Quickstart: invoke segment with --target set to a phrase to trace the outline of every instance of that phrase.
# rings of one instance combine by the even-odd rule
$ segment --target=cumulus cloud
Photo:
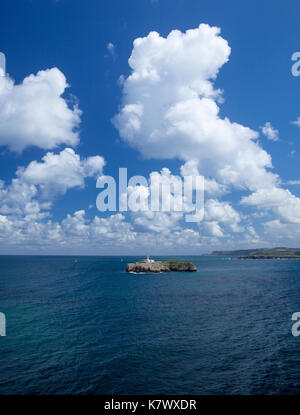
[[[17,171],[17,175],[22,182],[33,185],[39,186],[42,191],[48,195],[51,194],[65,194],[68,189],[76,187],[80,188],[84,187],[84,180],[88,177],[96,177],[101,175],[105,162],[102,156],[95,156],[81,159],[79,155],[71,148],[67,148],[56,154],[49,152],[42,158],[42,162],[33,161],[25,168],[19,168]]]
[[[300,199],[293,195],[289,190],[276,187],[268,189],[260,189],[248,196],[243,198],[241,202],[243,205],[253,206],[273,211],[278,219],[283,223],[300,224]]]
[[[240,225],[241,217],[239,213],[233,208],[229,202],[222,202],[215,199],[208,199],[205,203],[205,211],[204,220],[199,223],[198,225],[202,236],[212,237],[217,238],[222,238],[232,233],[236,233],[244,231],[244,228]]]
[[[207,200],[206,214],[203,221],[193,229],[183,224],[181,212],[132,212],[125,215],[118,213],[105,217],[96,216],[92,218],[87,216],[85,209],[78,210],[73,213],[68,213],[65,218],[60,221],[53,221],[50,212],[52,200],[40,198],[41,190],[35,175],[31,176],[31,168],[29,176],[20,174],[8,187],[0,181],[0,245],[3,252],[12,248],[18,252],[48,252],[85,253],[134,253],[144,254],[148,252],[159,254],[164,253],[185,252],[197,254],[202,250],[216,249],[219,239],[225,238],[227,229],[234,233],[229,236],[229,241],[234,245],[234,235],[240,234],[243,228],[240,223],[241,217],[228,202],[222,202],[212,199]],[[258,240],[254,228],[248,227],[242,235],[248,244]],[[155,178],[159,179],[159,175],[164,176],[163,180],[171,179],[170,171],[163,169],[161,173],[155,172]],[[74,186],[79,182],[73,181]],[[242,243],[239,237],[238,244]],[[83,159],[80,164],[85,164]],[[36,184],[31,184],[32,179]],[[43,182],[43,174],[40,181]],[[62,191],[59,185],[58,190]]]
[[[8,146],[12,151],[19,152],[30,146],[36,146],[43,149],[51,149],[63,144],[74,146],[79,142],[78,128],[80,123],[80,118],[81,112],[75,104],[72,108],[62,96],[68,86],[65,76],[57,67],[43,71],[39,71],[36,75],[32,74],[25,78],[21,84],[16,84],[13,80],[8,77],[0,77],[0,146]]]
[[[203,223],[202,223],[200,227],[201,229],[201,234],[208,237],[215,237],[220,238],[224,237],[223,231],[217,221],[208,221]]]
[[[261,127],[262,132],[266,137],[267,138],[272,141],[278,141],[279,139],[279,130],[275,129],[270,122],[266,122],[264,126]]]
[[[142,232],[157,232],[157,233],[174,231],[180,229],[178,223],[181,218],[182,220],[182,214],[180,213],[172,212],[168,213],[164,212],[159,212],[145,211],[143,212],[139,212],[132,214],[132,223],[135,230]]]
[[[209,177],[205,177],[204,186],[205,195],[211,197],[220,197],[224,195],[229,192],[229,191],[226,185],[219,183],[213,178]],[[198,167],[198,162],[195,160],[190,160],[181,166],[180,171],[182,176],[191,176],[193,177],[200,176],[200,173]]]
[[[19,179],[16,178],[12,180],[11,185],[5,186],[4,182],[0,182],[0,214],[8,215],[12,215],[12,217],[23,216],[31,220],[40,220],[49,214],[47,213],[42,213],[41,210],[50,210],[51,204],[45,202],[41,204],[36,198],[38,194],[38,189],[34,185],[26,183]]]
[[[21,217],[26,221],[34,221],[41,220],[50,215],[49,211],[55,196],[65,194],[68,189],[75,188],[83,188],[85,183],[85,179],[89,177],[96,177],[102,174],[102,170],[105,163],[103,158],[100,156],[89,157],[85,159],[81,159],[72,149],[67,148],[58,154],[48,153],[42,158],[42,162],[33,161],[26,167],[17,168],[16,179],[15,177],[7,187],[4,182],[0,180],[0,215],[10,215],[13,220]]]
[[[59,248],[59,252],[96,254],[103,253],[111,254],[113,252],[126,253],[130,252],[144,255],[150,250],[152,254],[161,255],[162,251],[174,253],[174,249],[186,250],[190,253],[197,253],[203,243],[198,232],[194,230],[177,228],[170,232],[149,232],[137,231],[131,223],[126,220],[124,215],[117,213],[105,218],[95,217],[89,220],[84,209],[67,215],[60,223],[50,219],[42,221],[36,220],[27,220],[22,217],[14,218],[4,215],[0,215],[0,245],[2,252],[13,247],[17,252],[56,252]]]
[[[0,245],[2,249],[13,247],[25,252],[40,250],[47,253],[49,249],[64,249],[70,251],[85,249],[85,252],[89,252],[90,247],[109,246],[111,249],[118,246],[127,245],[131,241],[135,241],[136,235],[131,224],[125,221],[125,217],[120,214],[114,214],[107,218],[94,217],[94,219],[87,218],[84,208],[69,214],[60,222],[51,220],[51,210],[55,196],[65,194],[68,189],[75,188],[82,188],[85,184],[85,179],[89,177],[96,177],[102,174],[102,170],[105,163],[101,156],[82,158],[75,153],[73,149],[67,148],[58,154],[48,153],[44,156],[41,162],[33,161],[27,167],[19,168],[15,177],[8,186],[0,180]]]
[[[91,220],[87,218],[85,210],[80,210],[68,215],[60,222],[56,222],[49,219],[45,221],[37,220],[29,220],[25,217],[15,217],[0,215],[0,246],[15,246],[20,248],[24,251],[39,249],[39,252],[50,249],[62,249],[73,252],[77,249],[77,252],[90,252],[91,246],[99,252],[99,247],[103,248],[107,245],[110,249],[117,246],[121,246],[135,240],[136,236],[129,223],[125,221],[125,217],[119,213],[106,218],[100,218],[96,217]]]
[[[199,221],[203,218],[204,202],[204,189],[202,180],[196,180],[196,176],[199,176],[196,170],[190,165],[181,167],[181,176],[173,175],[168,168],[162,168],[160,172],[155,171],[150,173],[148,180],[144,178],[144,183],[136,185],[129,184],[127,188],[127,192],[122,195],[123,202],[127,198],[132,221],[135,228],[142,232],[169,232],[180,228],[179,222],[184,219],[187,223],[191,218],[188,214],[192,214],[194,221]]]
[[[269,243],[274,246],[286,246],[286,244],[290,244],[290,246],[294,246],[299,247],[300,229],[300,225],[296,224],[288,223],[282,223],[278,218],[273,220],[267,221],[264,225],[264,231],[268,238]]]
[[[222,202],[213,199],[209,199],[205,204],[205,221],[212,222],[222,223],[229,227],[232,232],[241,232],[242,230],[239,224],[241,220],[240,214],[233,208],[229,202]]]
[[[242,198],[241,204],[275,214],[275,220],[265,223],[265,229],[285,230],[300,229],[300,200],[289,191],[281,188],[279,177],[271,171],[272,165],[271,156],[258,144],[258,132],[220,116],[220,106],[223,101],[223,92],[215,88],[214,83],[219,71],[230,57],[230,46],[221,36],[219,29],[202,23],[198,28],[184,32],[174,30],[165,38],[154,32],[143,38],[135,39],[129,63],[132,74],[122,78],[123,95],[122,106],[113,121],[123,140],[147,158],[178,159],[183,162],[180,171],[181,176],[205,175],[205,215],[200,223],[191,227],[183,222],[183,213],[191,211],[192,206],[184,199],[183,212],[142,211],[91,218],[83,208],[69,214],[61,221],[52,220],[50,210],[55,196],[65,194],[69,188],[83,188],[86,178],[100,176],[105,162],[101,156],[82,158],[69,147],[59,153],[48,152],[43,158],[17,170],[16,178],[7,186],[0,181],[0,242],[2,247],[8,243],[15,246],[58,247],[63,250],[75,246],[81,253],[84,248],[102,252],[118,248],[135,252],[163,252],[186,249],[189,253],[218,246],[219,240],[228,237],[228,247],[238,241],[239,245],[262,242],[251,222],[235,209],[233,204],[219,199],[234,189],[249,194]],[[72,109],[62,97],[67,85],[65,77],[58,69],[51,69],[28,77],[19,86],[7,78],[0,80],[0,105],[0,145],[5,145],[17,152],[33,144],[47,150],[63,143],[73,147],[78,141],[78,128],[80,121],[80,111],[75,105]],[[165,167],[159,172],[151,172],[148,183],[141,186],[128,185],[128,197],[134,194],[147,199],[151,194],[151,182],[176,183],[180,180]],[[278,139],[279,134],[269,122],[261,128],[269,139]],[[172,193],[168,196],[171,206],[178,202],[176,194]],[[107,49],[113,56],[116,45],[108,44]]]
[[[132,224],[134,229],[138,232],[172,233],[184,227],[184,213],[191,212],[195,212],[196,207],[193,200],[189,200],[184,193],[184,178],[187,176],[194,178],[199,175],[198,169],[193,161],[184,164],[181,168],[181,176],[174,176],[168,168],[164,168],[159,172],[154,172],[150,173],[146,186],[128,186],[127,191],[127,195],[129,199],[133,194],[137,198],[141,197],[146,203],[139,203],[138,206],[143,208],[130,214]],[[229,202],[222,202],[216,199],[208,198],[205,202],[204,217],[199,218],[198,226],[201,231],[201,235],[219,237],[224,237],[224,231],[237,232],[242,232],[244,228],[240,225],[241,219],[240,214],[233,208]],[[165,186],[165,193],[161,192],[159,195],[159,204],[161,211],[155,211],[151,210],[151,201],[152,191],[159,186]],[[217,182],[208,179],[208,190],[207,194],[218,194],[220,190]],[[164,204],[170,208],[170,211],[163,211]],[[202,208],[205,200],[201,200],[201,204],[198,208]],[[176,187],[181,191],[178,193],[174,191]],[[176,207],[181,207],[177,212]],[[186,187],[191,190],[189,185]],[[205,182],[205,191],[206,189],[206,180]],[[195,197],[195,188],[193,191]],[[167,188],[170,192],[166,191]]]
[[[251,193],[242,199],[242,205],[271,212],[281,223],[299,223],[300,199],[281,187],[281,181],[278,175],[272,172],[272,158],[258,143],[258,132],[232,121],[228,117],[222,118],[219,113],[222,100],[222,91],[214,88],[214,82],[220,69],[229,60],[230,48],[227,42],[220,35],[220,29],[202,23],[198,28],[183,33],[177,30],[173,31],[165,38],[154,32],[143,38],[135,39],[129,62],[131,73],[127,78],[123,78],[123,94],[122,103],[119,113],[114,117],[113,122],[124,141],[137,150],[146,158],[179,159],[184,161],[181,171],[206,176],[205,184],[207,201],[205,218],[200,227],[201,231],[214,237],[222,237],[226,230],[235,233],[245,229],[249,237],[257,240],[254,228],[241,226],[241,216],[230,204],[216,200],[230,191],[237,190]],[[269,139],[275,141],[279,140],[279,131],[274,128],[269,121],[261,128],[264,135]],[[300,125],[299,119],[294,123]]]
[[[146,158],[178,158],[185,161],[196,160],[201,174],[212,177],[221,184],[247,188],[253,190],[264,185],[273,185],[278,177],[267,170],[272,167],[271,156],[256,143],[258,132],[219,116],[219,105],[222,91],[214,89],[214,81],[220,69],[229,60],[230,50],[227,41],[220,36],[220,29],[202,23],[198,28],[183,33],[177,30],[173,31],[165,38],[154,32],[143,38],[135,39],[129,65],[132,71],[123,84],[123,101],[121,109],[113,121],[124,141],[141,152]]]

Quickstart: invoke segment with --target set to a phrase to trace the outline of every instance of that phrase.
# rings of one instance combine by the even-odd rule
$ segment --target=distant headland
[[[236,257],[239,259],[300,259],[300,248],[295,248],[278,247],[274,248],[270,248],[250,249],[241,250],[223,251],[215,251],[210,254],[212,256],[227,256]]]
[[[176,271],[179,272],[193,272],[197,271],[197,267],[193,264],[189,262],[183,262],[175,260],[163,261],[155,261],[151,259],[150,260],[148,255],[147,259],[142,260],[135,263],[128,263],[126,267],[126,272],[139,273],[156,273]]]

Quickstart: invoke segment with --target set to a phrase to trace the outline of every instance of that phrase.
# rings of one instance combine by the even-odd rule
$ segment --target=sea
[[[197,265],[198,271],[193,273],[131,274],[125,271],[126,263],[138,261],[140,257],[24,256],[0,256],[0,312],[6,316],[6,336],[0,337],[0,394],[121,394],[226,394],[298,394],[300,390],[300,338],[292,334],[293,314],[300,311],[300,260],[240,260],[235,258],[210,256],[154,258],[190,261]]]

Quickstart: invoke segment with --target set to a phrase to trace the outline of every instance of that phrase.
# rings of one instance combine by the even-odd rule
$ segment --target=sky
[[[299,2],[288,0],[284,2],[193,0],[0,0],[0,51],[6,56],[6,73],[0,75],[0,254],[141,255],[197,255],[215,250],[281,246],[300,247],[300,78],[292,74],[292,55],[300,49]],[[150,197],[150,182],[156,180],[168,184],[187,176],[204,176],[204,197],[203,214],[197,222],[186,222],[186,213],[193,212],[190,203],[184,203],[183,211],[120,211],[118,194],[116,211],[98,211],[96,200],[102,189],[98,186],[109,176],[115,179],[118,188],[119,168],[127,168],[128,179],[136,175],[145,177],[147,182],[140,186],[127,185],[128,197],[134,193]],[[173,203],[177,196],[170,194]]]

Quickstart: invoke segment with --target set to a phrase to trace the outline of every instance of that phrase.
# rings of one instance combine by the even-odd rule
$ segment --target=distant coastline
[[[295,248],[278,247],[274,248],[262,248],[256,249],[234,250],[228,251],[224,250],[220,251],[214,251],[209,255],[214,256],[226,256],[235,257],[239,259],[300,259],[300,248]]]

